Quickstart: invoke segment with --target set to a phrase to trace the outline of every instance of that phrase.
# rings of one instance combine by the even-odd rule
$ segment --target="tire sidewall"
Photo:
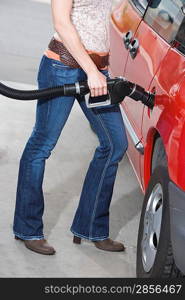
[[[137,246],[137,277],[142,278],[155,278],[159,277],[159,278],[163,277],[163,273],[167,257],[168,249],[170,241],[170,227],[169,204],[169,192],[168,188],[169,182],[169,177],[168,172],[166,167],[162,166],[158,166],[154,171],[152,175],[144,198],[139,227]],[[158,246],[156,255],[154,263],[152,268],[147,274],[143,267],[142,256],[141,244],[143,236],[143,227],[145,213],[146,209],[151,193],[154,188],[159,182],[162,186],[163,194],[163,208],[162,215],[161,228]]]

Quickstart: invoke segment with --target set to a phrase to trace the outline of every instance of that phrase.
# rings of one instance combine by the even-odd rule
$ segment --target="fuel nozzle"
[[[114,104],[122,102],[127,95],[129,97],[136,101],[140,101],[151,109],[154,107],[155,98],[155,94],[151,93],[140,86],[129,81],[122,77],[118,77],[111,80],[108,80],[108,86],[109,92],[111,96],[111,103]]]

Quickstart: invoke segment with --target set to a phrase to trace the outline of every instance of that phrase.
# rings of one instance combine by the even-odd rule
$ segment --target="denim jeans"
[[[77,99],[82,110],[98,137],[99,143],[88,169],[83,186],[77,210],[70,230],[77,236],[92,240],[102,240],[108,238],[109,234],[109,208],[111,200],[119,161],[122,159],[128,144],[124,126],[120,110],[119,105],[109,105],[105,107],[91,108],[87,108],[83,97]],[[44,196],[42,187],[45,167],[45,162],[49,157],[56,144],[70,113],[75,100],[75,96],[69,97],[64,96],[48,100],[39,99],[37,103],[36,116],[36,122],[30,137],[25,147],[20,161],[13,231],[15,235],[25,240],[40,239],[44,239],[42,218],[44,210]],[[39,88],[43,88],[86,80],[87,78],[86,73],[81,69],[71,68],[58,61],[43,56],[40,65],[38,75],[38,80]],[[104,70],[101,72],[108,77],[108,71]]]

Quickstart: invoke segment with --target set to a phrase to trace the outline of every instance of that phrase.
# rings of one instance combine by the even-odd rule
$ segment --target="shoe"
[[[125,248],[123,244],[119,242],[115,241],[111,240],[113,239],[108,238],[107,239],[98,241],[93,241],[93,242],[97,248],[105,251],[118,252],[125,251]],[[73,243],[77,244],[81,244],[81,238],[76,236],[74,236],[73,239]]]
[[[98,241],[93,241],[93,242],[97,248],[105,251],[118,252],[125,251],[125,248],[123,244],[119,242],[115,241],[111,240],[113,239],[108,238],[107,239]]]
[[[76,236],[74,236],[73,239],[73,243],[77,244],[81,244],[81,238]]]
[[[15,239],[23,241],[25,245],[28,249],[40,254],[48,255],[52,255],[56,252],[54,248],[48,244],[48,243],[45,239],[37,240],[23,240],[20,238],[16,236],[15,235]]]

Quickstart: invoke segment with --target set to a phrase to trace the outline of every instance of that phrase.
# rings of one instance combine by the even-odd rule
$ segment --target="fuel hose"
[[[90,93],[87,81],[77,82],[73,84],[66,84],[62,86],[56,86],[44,89],[34,90],[19,90],[9,87],[4,84],[0,82],[0,94],[8,98],[12,99],[25,101],[43,99],[50,99],[62,96],[87,95],[86,94]],[[142,88],[142,87],[131,82],[122,77],[118,77],[111,79],[107,79],[107,86],[110,97],[110,104],[116,104],[122,102],[126,96],[131,98],[136,101],[140,101],[147,106],[152,109],[154,105],[155,96],[151,93]]]

